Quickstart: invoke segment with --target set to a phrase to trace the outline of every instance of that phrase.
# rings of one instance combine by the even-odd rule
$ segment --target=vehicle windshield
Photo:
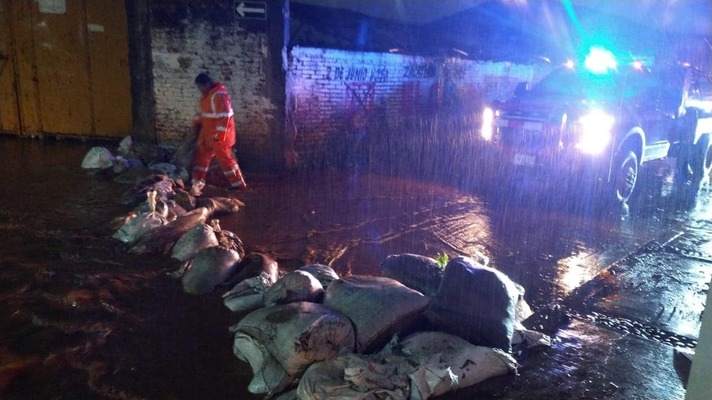
[[[530,95],[536,97],[559,96],[581,98],[607,98],[616,95],[622,94],[620,90],[625,82],[627,77],[617,72],[605,74],[597,74],[565,68],[561,68],[552,72],[541,81],[530,91]]]

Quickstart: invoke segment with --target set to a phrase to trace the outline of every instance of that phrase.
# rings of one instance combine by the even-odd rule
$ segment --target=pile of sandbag
[[[136,184],[124,201],[135,206],[129,214],[116,220],[114,237],[126,244],[129,252],[170,254],[171,258],[182,265],[175,273],[187,293],[199,295],[221,290],[223,304],[233,312],[239,322],[232,326],[234,355],[250,365],[253,375],[248,391],[273,397],[291,389],[282,399],[426,399],[479,383],[491,377],[515,371],[518,363],[511,355],[536,346],[551,346],[551,339],[545,334],[525,329],[522,321],[532,314],[524,298],[524,289],[497,270],[487,266],[488,259],[481,255],[453,258],[443,268],[435,259],[414,254],[389,255],[380,265],[382,276],[340,276],[329,266],[314,263],[289,272],[280,271],[276,261],[261,253],[247,253],[238,235],[222,229],[213,215],[236,212],[245,206],[237,199],[216,197],[196,199],[186,191],[181,180],[170,177],[177,172],[171,164],[154,162],[154,172]],[[117,162],[107,151],[95,150],[86,164],[104,168],[108,161]],[[124,153],[136,152],[136,145],[122,143]]]
[[[133,169],[147,169],[151,171],[168,174],[172,179],[188,180],[189,176],[188,172],[189,162],[185,162],[185,154],[192,155],[190,151],[180,147],[176,148],[170,144],[154,145],[133,142],[132,136],[127,136],[120,142],[115,155],[105,147],[97,146],[90,149],[85,156],[81,164],[82,169],[95,170],[111,170],[116,174],[122,174]],[[175,157],[180,153],[181,157]]]
[[[250,363],[255,374],[255,378],[248,388],[253,393],[273,394],[285,388],[302,374],[311,363],[330,359],[342,354],[371,352],[380,350],[395,334],[412,331],[427,303],[426,297],[392,279],[380,277],[354,276],[339,279],[329,267],[318,265],[309,265],[281,277],[275,284],[267,285],[264,278],[260,277],[256,280],[267,287],[261,295],[249,290],[257,286],[249,280],[241,282],[232,293],[246,290],[250,293],[242,297],[241,310],[258,295],[257,306],[262,306],[244,317],[232,330],[236,332],[233,351],[238,357]],[[318,321],[331,329],[348,330],[348,336],[330,337],[321,331],[312,329],[306,334],[302,326],[313,326],[312,318],[325,313],[331,316],[338,316],[338,323],[334,318]],[[290,360],[295,361],[293,344],[300,349],[312,342],[320,343],[321,355],[302,356],[298,361],[299,367],[289,366]],[[322,278],[322,283],[312,274],[309,270]],[[266,381],[266,376],[278,380]],[[282,373],[277,364],[287,372]],[[281,345],[272,345],[275,341]],[[279,360],[276,364],[272,359]]]
[[[125,244],[128,252],[136,254],[169,254],[183,265],[171,275],[182,278],[183,291],[192,294],[203,294],[213,291],[217,286],[234,284],[234,280],[240,281],[260,274],[239,275],[250,265],[242,263],[245,254],[244,245],[238,236],[220,227],[219,220],[210,218],[218,215],[238,212],[245,204],[233,197],[204,197],[197,199],[186,192],[183,179],[175,177],[179,169],[167,162],[166,149],[135,144],[129,136],[120,143],[118,152],[126,159],[133,157],[150,160],[146,171],[135,170],[135,176],[127,181],[135,184],[121,198],[121,203],[135,207],[126,215],[116,218],[111,225],[115,230],[113,237]],[[117,159],[107,149],[97,147],[90,150],[82,164],[82,168],[106,168]],[[276,281],[276,264],[273,276],[266,278],[267,283]]]
[[[311,399],[369,399],[382,397],[396,399],[425,399],[478,383],[490,377],[516,370],[517,364],[510,352],[512,345],[522,348],[551,345],[549,337],[541,333],[524,329],[519,322],[531,312],[523,299],[523,289],[499,272],[469,257],[459,257],[451,260],[442,271],[432,259],[412,254],[388,256],[381,266],[391,275],[404,275],[414,265],[412,277],[404,279],[414,286],[431,289],[428,296],[391,278],[364,276],[339,277],[327,266],[311,265],[283,275],[274,283],[263,275],[244,280],[223,296],[225,305],[232,310],[248,314],[232,329],[235,333],[233,351],[237,357],[249,363],[255,375],[248,389],[253,393],[273,395],[299,384],[286,398]],[[336,326],[343,327],[345,319],[353,328],[353,343],[339,351],[333,349],[318,356],[295,355],[295,347],[306,340],[314,341],[318,330],[305,329],[315,317],[312,309],[337,314],[340,319]],[[434,266],[440,270],[439,275],[429,269]]]
[[[347,317],[320,304],[308,302],[297,302],[280,305],[269,306],[250,313],[231,329],[235,334],[233,352],[240,359],[249,363],[253,371],[254,376],[248,387],[249,392],[271,394],[278,393],[285,389],[309,367],[312,363],[331,359],[341,354],[349,354],[354,350],[355,336],[352,325]]]
[[[316,363],[308,368],[299,383],[296,394],[299,400],[356,399],[371,399],[378,398],[422,400],[441,395],[457,389],[471,386],[492,377],[516,371],[517,364],[513,357],[502,350],[473,345],[460,337],[441,332],[426,331],[413,334],[398,343],[397,338],[380,352],[372,355],[353,354],[343,355],[328,361]]]

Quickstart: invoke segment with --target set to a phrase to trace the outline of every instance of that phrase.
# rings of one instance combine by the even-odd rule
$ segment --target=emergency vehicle
[[[709,143],[712,132],[712,88],[708,71],[701,71],[683,63],[670,63],[666,65],[652,65],[651,61],[631,58],[620,62],[609,50],[593,47],[580,65],[570,61],[556,68],[530,89],[523,82],[517,86],[514,97],[504,102],[483,108],[481,136],[505,170],[530,180],[561,185],[563,181],[597,185],[606,197],[624,207],[635,191],[641,166],[647,162],[675,157],[676,179],[680,186],[692,187],[696,191],[708,179],[712,165],[712,148]]]

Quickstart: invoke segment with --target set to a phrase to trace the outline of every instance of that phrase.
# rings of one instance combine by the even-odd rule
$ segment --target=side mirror
[[[516,86],[514,92],[515,97],[519,97],[525,94],[529,89],[529,84],[526,82],[519,82]]]

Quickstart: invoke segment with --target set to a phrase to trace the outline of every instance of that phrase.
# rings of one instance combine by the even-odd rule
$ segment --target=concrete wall
[[[550,68],[536,65],[520,65],[504,62],[482,62],[452,58],[429,58],[398,54],[357,52],[329,49],[294,47],[289,56],[287,116],[289,120],[287,146],[299,159],[301,164],[322,165],[320,153],[328,150],[329,144],[351,140],[353,134],[366,125],[377,122],[389,126],[405,119],[425,119],[437,114],[451,116],[477,114],[483,103],[509,98],[518,82],[538,80]]]

